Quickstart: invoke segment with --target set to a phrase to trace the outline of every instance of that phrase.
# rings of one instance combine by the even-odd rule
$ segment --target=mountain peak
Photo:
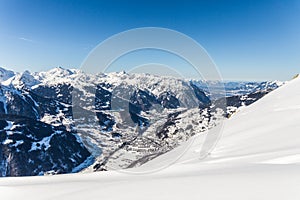
[[[53,73],[57,74],[66,75],[70,75],[74,73],[70,70],[62,67],[60,66],[58,67],[56,67],[46,72],[50,73],[55,74]]]
[[[0,67],[0,82],[5,81],[14,76],[15,74],[13,71],[5,69],[5,68]]]
[[[56,67],[47,71],[41,72],[35,74],[35,77],[41,81],[53,80],[57,80],[57,78],[61,79],[62,78],[66,78],[75,73],[72,70],[63,68],[64,67],[58,66],[60,67]]]

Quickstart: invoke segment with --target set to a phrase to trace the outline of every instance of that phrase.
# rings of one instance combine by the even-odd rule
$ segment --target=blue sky
[[[0,66],[20,71],[27,69],[34,71],[46,70],[58,66],[78,68],[91,50],[98,44],[114,34],[133,28],[153,26],[169,28],[183,33],[193,38],[205,48],[217,65],[224,79],[231,80],[269,80],[273,79],[284,80],[290,79],[294,74],[300,72],[300,1],[294,0],[285,1],[275,0],[235,0],[177,1],[147,0],[143,1],[131,0],[124,1],[108,0],[50,0],[0,0]]]

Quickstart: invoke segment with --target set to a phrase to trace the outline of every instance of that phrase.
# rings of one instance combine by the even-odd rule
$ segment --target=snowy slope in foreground
[[[297,78],[267,95],[257,102],[242,109],[230,118],[225,124],[222,137],[217,146],[206,160],[199,161],[199,147],[203,141],[203,135],[194,137],[193,145],[177,163],[156,173],[139,175],[112,172],[103,172],[88,174],[77,174],[46,177],[14,178],[0,178],[0,197],[7,200],[12,199],[70,199],[74,200],[79,199],[167,199],[252,199],[300,199],[300,193],[299,187],[300,177],[300,78]],[[176,156],[182,146],[151,161],[144,166],[135,170],[146,170]]]

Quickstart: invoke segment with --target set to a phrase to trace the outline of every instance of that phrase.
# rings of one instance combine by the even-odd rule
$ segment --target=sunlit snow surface
[[[0,178],[0,190],[1,198],[6,200],[15,199],[60,199],[71,200],[84,199],[88,200],[97,199],[144,199],[188,199],[229,199],[248,200],[259,199],[289,199],[300,200],[300,79],[298,78],[289,82],[248,107],[244,107],[225,122],[222,138],[206,160],[199,160],[199,150],[204,138],[203,134],[192,138],[193,144],[184,155],[173,165],[155,173],[142,173],[161,163],[174,158],[182,146],[153,160],[138,168],[132,169],[132,173],[125,173],[113,171],[84,174],[75,174],[52,176],[34,177]]]

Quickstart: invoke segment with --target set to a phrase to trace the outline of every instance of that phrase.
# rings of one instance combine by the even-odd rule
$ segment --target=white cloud
[[[28,42],[35,42],[32,40],[27,38],[21,37],[17,38],[20,40],[22,40]]]

